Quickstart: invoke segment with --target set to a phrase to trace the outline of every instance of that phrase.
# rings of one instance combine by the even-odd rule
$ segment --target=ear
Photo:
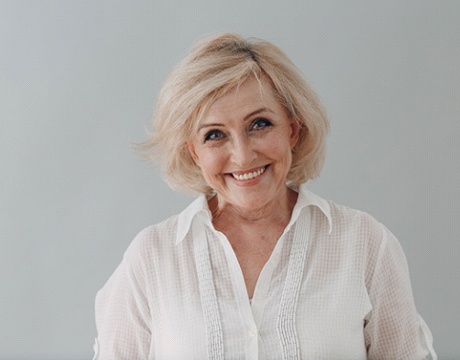
[[[200,166],[199,162],[199,158],[196,152],[195,146],[192,141],[187,141],[186,144],[186,146],[192,158],[198,167],[199,166]]]
[[[291,120],[290,129],[291,127],[290,139],[290,143],[291,149],[293,149],[297,143],[299,139],[300,135],[301,127],[300,123],[296,120]]]

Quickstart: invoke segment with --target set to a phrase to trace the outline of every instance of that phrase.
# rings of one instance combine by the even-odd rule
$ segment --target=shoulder
[[[323,224],[327,224],[330,229],[329,233],[336,235],[359,234],[365,237],[376,238],[381,237],[384,226],[371,215],[363,211],[341,204],[335,202],[331,200],[325,199],[307,190],[302,189],[302,196],[307,199],[305,204],[312,205],[313,213],[316,220],[323,219]]]
[[[361,261],[365,267],[368,278],[373,274],[376,268],[381,268],[380,264],[383,262],[393,263],[393,267],[399,266],[402,267],[406,266],[406,257],[397,237],[383,224],[366,212],[329,201],[332,224],[331,238],[333,243],[344,250],[351,250],[357,261]]]
[[[338,231],[353,231],[365,237],[370,238],[381,237],[384,226],[371,215],[369,213],[330,201],[328,201],[330,206],[332,226]]]
[[[398,243],[398,241],[385,225],[378,221],[375,217],[364,211],[360,210],[329,200],[324,200],[328,205],[322,209],[316,207],[315,212],[317,220],[321,215],[324,219],[328,218],[330,229],[328,233],[328,242],[331,242],[342,249],[352,249],[364,255],[364,258],[376,258],[388,242]],[[325,226],[325,221],[321,222]],[[324,227],[323,232],[327,231]]]
[[[124,255],[124,260],[138,262],[157,260],[164,262],[168,260],[171,256],[174,257],[179,252],[186,251],[187,246],[185,241],[180,241],[188,236],[192,220],[199,212],[208,212],[206,196],[202,195],[196,199],[186,207],[183,211],[166,219],[159,223],[147,227],[140,231],[129,246]]]
[[[143,229],[137,234],[128,247],[124,254],[123,260],[131,264],[141,264],[146,262],[166,251],[170,251],[174,246],[176,240],[178,228],[179,215],[174,215],[159,223],[147,227]]]
[[[325,232],[334,237],[340,237],[342,238],[350,236],[355,237],[377,239],[381,237],[384,226],[372,216],[366,212],[349,207],[321,197],[302,186],[299,190],[299,198],[298,202],[301,207],[309,206],[311,209],[316,228]]]

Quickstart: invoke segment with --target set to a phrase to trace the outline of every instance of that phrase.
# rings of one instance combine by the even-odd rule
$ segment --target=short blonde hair
[[[179,63],[166,80],[159,94],[153,119],[153,129],[147,141],[141,144],[141,148],[149,155],[158,160],[165,180],[172,188],[189,193],[211,193],[212,189],[206,183],[199,168],[191,157],[186,144],[195,133],[197,123],[214,101],[252,76],[258,78],[262,76],[269,79],[280,102],[285,108],[289,116],[301,125],[299,140],[293,150],[291,167],[286,181],[296,186],[318,176],[324,162],[326,137],[328,132],[328,122],[325,111],[314,92],[305,81],[297,68],[279,48],[268,42],[257,38],[245,39],[235,34],[222,34],[206,38],[196,43],[187,56]]]

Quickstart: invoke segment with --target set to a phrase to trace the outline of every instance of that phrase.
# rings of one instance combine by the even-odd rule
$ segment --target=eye
[[[209,140],[213,141],[220,140],[224,137],[223,131],[214,129],[206,133],[204,140],[205,142]]]
[[[270,126],[272,126],[272,124],[268,119],[262,118],[258,118],[254,120],[251,125],[251,128],[255,130],[260,130]]]

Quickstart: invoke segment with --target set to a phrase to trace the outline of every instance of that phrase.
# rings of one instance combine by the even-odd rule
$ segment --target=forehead
[[[223,115],[232,115],[237,116],[241,114],[249,113],[259,108],[264,107],[270,108],[272,111],[279,110],[282,108],[278,101],[270,81],[263,77],[259,79],[252,77],[242,82],[241,84],[229,90],[210,104],[207,110],[203,115],[200,122],[206,121],[214,117],[220,117]]]

